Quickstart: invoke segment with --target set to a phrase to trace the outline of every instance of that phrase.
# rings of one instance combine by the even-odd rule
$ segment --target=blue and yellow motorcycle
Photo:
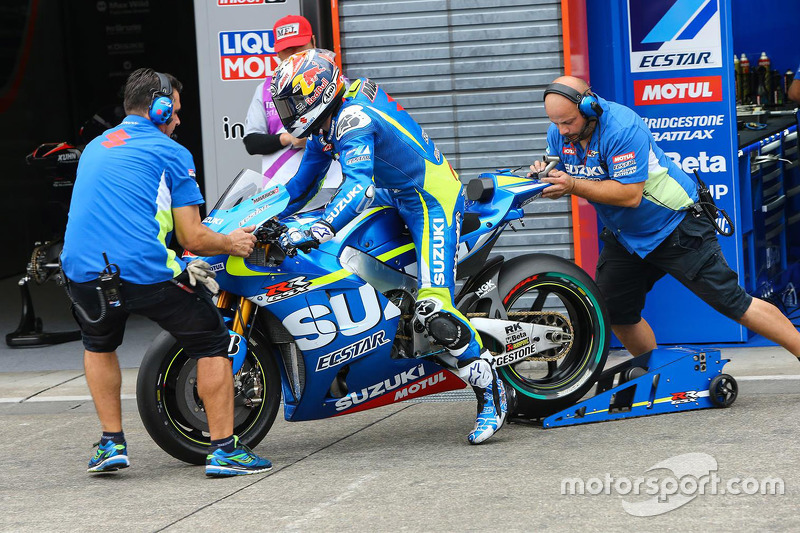
[[[202,258],[209,263],[222,290],[216,300],[231,329],[230,355],[235,386],[235,432],[247,445],[256,446],[270,430],[283,399],[285,420],[303,421],[327,418],[466,387],[452,371],[455,359],[430,339],[412,315],[417,291],[415,247],[395,208],[372,205],[331,240],[305,253],[279,245],[279,236],[288,228],[319,218],[320,210],[312,210],[279,220],[274,217],[288,205],[289,198],[284,186],[266,183],[262,175],[245,169],[233,182],[203,223],[218,232],[228,233],[239,227],[256,225],[259,244],[248,259],[224,255]],[[469,183],[458,251],[457,278],[464,281],[455,298],[456,307],[467,316],[494,357],[498,373],[516,397],[511,416],[539,418],[564,408],[581,398],[597,380],[607,357],[609,338],[607,315],[593,280],[574,263],[545,253],[486,259],[500,234],[511,222],[523,218],[523,206],[539,197],[547,184],[506,170],[483,174]],[[207,419],[196,389],[196,364],[167,333],[162,333],[150,347],[141,364],[137,385],[138,408],[145,427],[157,444],[172,456],[189,463],[204,464],[209,438]]]

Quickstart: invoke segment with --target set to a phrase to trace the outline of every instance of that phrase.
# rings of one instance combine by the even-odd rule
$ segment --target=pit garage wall
[[[410,2],[340,0],[333,3],[334,17],[337,11],[344,72],[349,78],[368,77],[378,83],[407,109],[436,142],[465,183],[483,172],[499,168],[527,167],[535,158],[543,156],[549,122],[542,106],[543,87],[564,72],[561,1],[501,0],[425,0]],[[538,200],[526,206],[525,227],[503,233],[493,251],[508,258],[532,252],[545,252],[572,259],[574,255],[569,199]]]
[[[277,20],[286,15],[299,13],[299,0],[280,2],[222,0],[194,0],[196,26],[198,69],[200,85],[203,149],[205,168],[205,196],[209,210],[241,169],[248,168],[259,171],[261,167],[260,156],[249,156],[243,144],[244,124],[250,102],[257,86],[277,65],[272,28]]]

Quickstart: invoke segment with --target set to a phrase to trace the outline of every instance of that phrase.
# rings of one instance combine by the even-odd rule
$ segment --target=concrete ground
[[[80,343],[22,350],[0,347],[0,531],[296,531],[465,531],[480,530],[535,531],[794,530],[800,529],[797,507],[800,483],[796,446],[800,405],[800,363],[780,348],[723,348],[723,356],[732,359],[724,369],[739,380],[739,397],[730,409],[714,409],[547,430],[528,424],[510,423],[485,445],[474,447],[465,442],[474,419],[474,404],[467,396],[440,398],[461,401],[409,402],[324,421],[292,423],[279,419],[256,451],[273,460],[275,467],[269,474],[228,479],[205,479],[202,467],[186,465],[168,456],[153,443],[140,423],[134,397],[138,360],[157,330],[146,322],[135,323],[122,348],[124,421],[132,467],[114,474],[89,476],[84,469],[100,430],[83,376]],[[5,333],[16,327],[17,317],[9,315],[0,325]],[[59,326],[58,315],[44,322]],[[641,494],[632,493],[638,479]],[[610,364],[626,355],[615,353]]]

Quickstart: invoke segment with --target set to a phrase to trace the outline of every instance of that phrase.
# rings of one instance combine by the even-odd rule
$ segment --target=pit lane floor
[[[800,403],[799,380],[786,377],[740,380],[740,396],[732,407],[549,430],[524,424],[509,424],[484,446],[469,446],[464,437],[471,428],[475,404],[469,401],[409,402],[326,421],[289,423],[280,419],[256,450],[275,462],[271,474],[225,479],[206,479],[202,468],[183,464],[158,449],[141,426],[133,399],[123,400],[124,419],[132,467],[114,474],[89,476],[84,469],[99,431],[91,401],[75,393],[80,377],[21,401],[0,403],[0,508],[0,531],[293,531],[367,530],[372,531],[451,531],[497,529],[516,531],[571,531],[589,528],[610,531],[683,529],[798,530],[797,505],[800,483],[796,444]],[[732,479],[753,480],[746,490],[768,479],[781,479],[783,494],[718,494]],[[669,480],[682,484],[683,493],[654,504],[642,484],[636,496],[624,481],[636,482],[637,478],[655,478],[662,493],[672,492]],[[693,492],[691,480],[713,472],[720,480],[715,494]],[[25,375],[3,375],[2,390],[24,395]],[[634,516],[622,502],[641,502],[655,517]],[[126,388],[132,386],[133,371],[125,371]],[[664,460],[670,469],[648,470]]]
[[[138,361],[157,330],[147,323],[132,323],[120,352],[123,374],[123,411],[132,467],[112,475],[90,476],[84,469],[100,431],[83,377],[80,342],[21,350],[0,349],[0,532],[67,531],[449,531],[482,530],[532,531],[798,530],[797,504],[800,488],[797,442],[800,406],[800,363],[780,348],[723,348],[723,356],[732,360],[724,369],[738,379],[740,396],[731,408],[698,411],[547,430],[526,424],[509,424],[484,446],[468,446],[465,437],[473,424],[475,404],[466,393],[441,396],[434,402],[408,402],[326,421],[287,423],[280,417],[257,450],[276,465],[270,474],[229,479],[206,479],[202,468],[183,464],[157,448],[142,427],[133,397]],[[18,314],[3,320],[3,332],[15,328]],[[57,331],[59,314],[44,321]]]

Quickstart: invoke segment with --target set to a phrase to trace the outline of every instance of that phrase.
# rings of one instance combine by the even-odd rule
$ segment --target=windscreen
[[[228,210],[238,205],[243,201],[260,193],[266,189],[269,179],[259,173],[249,169],[243,169],[236,177],[214,207],[215,210]]]

